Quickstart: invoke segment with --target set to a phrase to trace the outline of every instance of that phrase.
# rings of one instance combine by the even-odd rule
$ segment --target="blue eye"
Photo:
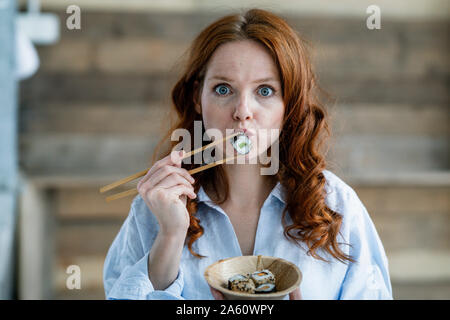
[[[266,87],[261,87],[259,90],[262,96],[266,97],[270,95],[273,90],[272,88],[265,86]]]
[[[275,94],[275,89],[270,86],[266,86],[268,85],[264,86],[263,86],[258,89],[259,94],[264,97],[269,97]],[[229,94],[230,94],[230,89],[224,84],[218,84],[214,89],[215,93],[220,96],[225,96]]]
[[[215,92],[220,95],[225,95],[229,92],[229,88],[223,85],[218,85],[217,87],[216,85]]]

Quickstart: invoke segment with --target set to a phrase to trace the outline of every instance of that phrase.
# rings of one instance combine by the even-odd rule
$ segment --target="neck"
[[[229,165],[225,164],[224,167],[229,183],[229,196],[227,200],[227,205],[232,207],[247,208],[260,208],[276,184],[276,176],[261,175],[261,166],[257,164],[233,164]]]

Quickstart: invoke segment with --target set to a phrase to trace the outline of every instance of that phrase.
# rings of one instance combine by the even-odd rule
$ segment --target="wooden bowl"
[[[283,259],[269,256],[238,256],[236,257],[220,260],[207,267],[204,273],[204,276],[210,286],[224,294],[225,298],[229,300],[281,300],[287,295],[298,287],[302,279],[302,273],[296,265]],[[275,282],[276,291],[271,293],[260,293],[256,294],[234,291],[228,289],[228,279],[237,274],[245,274],[254,272],[263,269],[268,269],[274,274],[276,283]]]

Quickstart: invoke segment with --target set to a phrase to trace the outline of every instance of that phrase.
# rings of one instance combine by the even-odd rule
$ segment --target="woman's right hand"
[[[158,220],[160,227],[160,231],[168,235],[172,235],[181,232],[186,232],[189,226],[190,222],[189,214],[186,207],[187,197],[194,199],[196,196],[192,185],[195,181],[186,169],[181,168],[181,161],[184,151],[178,152],[174,151],[164,158],[156,162],[139,182],[137,186],[137,190],[151,211]]]

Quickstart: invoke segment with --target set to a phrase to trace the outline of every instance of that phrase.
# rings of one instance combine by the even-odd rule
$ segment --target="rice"
[[[244,133],[240,133],[240,134],[236,136],[231,139],[231,143],[236,151],[240,154],[246,154],[250,152],[252,146],[252,142]]]

